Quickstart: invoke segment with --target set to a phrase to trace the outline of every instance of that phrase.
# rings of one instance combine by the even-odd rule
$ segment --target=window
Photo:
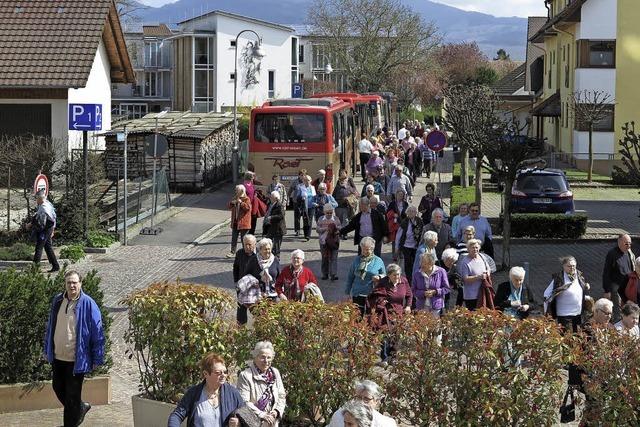
[[[613,105],[607,106],[607,114],[605,118],[593,124],[593,130],[596,132],[614,132],[614,127],[615,109]],[[576,119],[575,129],[579,131],[588,131],[589,129],[588,123],[580,122]]]
[[[145,72],[144,91],[144,97],[157,97],[162,96],[162,74],[158,72]]]
[[[301,44],[299,45],[298,54],[298,62],[300,63],[304,63],[304,58],[305,46]]]
[[[268,98],[274,98],[275,96],[275,70],[269,70],[268,73]]]
[[[615,68],[616,56],[616,41],[604,41],[578,40],[578,66],[581,68]]]
[[[193,76],[193,91],[194,95],[193,104],[193,110],[197,112],[208,112],[215,109],[215,101],[214,90],[215,86],[214,63],[215,59],[214,54],[214,39],[210,37],[195,37],[193,40],[193,63],[194,67]]]
[[[118,114],[125,117],[129,119],[137,119],[142,117],[147,114],[147,104],[129,104],[123,103],[118,106]]]
[[[236,40],[234,39],[232,40],[230,40],[230,47],[234,48],[236,45]]]
[[[299,76],[299,81],[302,82],[303,82],[305,77],[304,73],[300,73]]]
[[[292,38],[291,41],[291,65],[293,66],[297,66],[298,64],[298,56],[299,58],[298,49],[298,39],[296,38]]]
[[[291,73],[291,84],[298,83],[298,74],[297,70],[292,70]]]
[[[160,44],[160,41],[145,41],[144,66],[147,67],[159,67],[162,63]]]
[[[235,78],[235,73],[230,73],[229,78],[230,80],[234,80]]]
[[[269,143],[298,143],[321,142],[325,141],[326,127],[324,115],[320,114],[289,113],[291,114],[256,114],[254,125],[254,137],[256,142]]]

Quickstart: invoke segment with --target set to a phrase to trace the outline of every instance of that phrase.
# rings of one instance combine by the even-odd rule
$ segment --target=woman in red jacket
[[[226,256],[229,258],[234,258],[237,246],[238,236],[242,242],[244,235],[251,229],[251,201],[247,195],[244,185],[237,185],[235,188],[235,194],[232,200],[229,202],[228,207],[231,211],[231,221],[230,225],[232,230],[231,243],[231,250]]]
[[[309,284],[318,284],[318,280],[312,271],[308,268],[303,266],[305,254],[301,249],[295,249],[291,255],[291,264],[281,270],[275,284],[277,296],[282,300],[288,300],[301,301],[305,288]]]

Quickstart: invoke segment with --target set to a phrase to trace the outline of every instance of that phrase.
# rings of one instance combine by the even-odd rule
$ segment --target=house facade
[[[234,107],[234,66],[236,37],[244,30],[250,30],[243,33],[238,40],[238,71],[237,106],[253,106],[260,105],[268,99],[290,97],[293,83],[297,82],[299,77],[299,39],[292,28],[282,25],[221,11],[213,11],[178,23],[179,31],[171,38],[173,53],[173,109],[183,111],[191,110],[195,112],[226,111]],[[251,51],[255,46],[257,37],[251,31],[256,32],[262,40],[262,49],[265,55],[262,59],[251,58]]]
[[[111,86],[113,82],[133,84],[135,77],[128,55],[114,0],[69,0],[59,4],[46,0],[32,0],[28,2],[13,0],[0,0],[0,81],[0,133],[2,137],[15,137],[34,135],[60,141],[67,151],[82,146],[82,131],[69,130],[68,111],[69,103],[101,104],[102,130],[109,130],[111,123]],[[90,140],[96,149],[104,146],[103,140],[90,133]]]
[[[593,147],[596,171],[609,174],[612,159],[616,159],[623,124],[638,119],[640,112],[640,89],[633,80],[640,68],[640,29],[637,24],[640,17],[640,8],[635,0],[545,0],[549,13],[548,20],[529,40],[544,46],[543,67],[530,77],[543,82],[542,96],[531,114],[541,118],[541,134],[555,150],[565,153],[579,165],[586,163],[588,156],[588,131],[575,122],[571,108],[571,98],[574,92],[599,91],[609,95],[612,100],[607,117],[595,125]]]

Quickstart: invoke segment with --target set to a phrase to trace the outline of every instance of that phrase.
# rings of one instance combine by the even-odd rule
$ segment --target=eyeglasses
[[[598,309],[598,311],[599,311],[606,316],[612,316],[612,312],[610,311],[606,311],[602,309]]]
[[[476,209],[471,209],[470,212],[473,213],[479,213],[480,211]]]

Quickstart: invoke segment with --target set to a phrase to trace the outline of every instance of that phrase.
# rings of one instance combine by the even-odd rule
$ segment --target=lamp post
[[[232,159],[232,177],[234,184],[238,182],[239,162],[239,152],[237,126],[237,83],[238,79],[237,77],[238,69],[237,65],[238,43],[239,38],[243,33],[248,32],[252,33],[256,36],[257,40],[255,43],[248,42],[252,45],[252,56],[260,59],[264,57],[265,53],[262,47],[262,39],[254,30],[243,30],[238,33],[235,40],[234,72],[234,87],[233,94],[234,92],[233,113],[233,138]]]
[[[322,58],[326,59],[326,63],[323,70],[325,74],[331,74],[333,71],[329,58],[324,54],[319,54]],[[316,79],[315,72],[312,67],[312,95],[315,94],[315,81]]]

